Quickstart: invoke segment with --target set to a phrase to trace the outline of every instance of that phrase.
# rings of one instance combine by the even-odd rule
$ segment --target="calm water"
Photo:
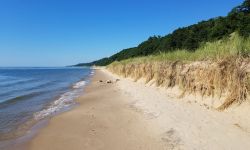
[[[0,68],[0,140],[4,140],[14,138],[19,136],[25,132],[35,122],[52,115],[63,110],[70,108],[74,104],[74,100],[82,91],[84,86],[93,72],[90,68]]]

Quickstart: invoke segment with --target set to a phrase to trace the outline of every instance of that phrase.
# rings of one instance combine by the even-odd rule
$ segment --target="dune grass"
[[[250,38],[244,38],[240,37],[237,33],[233,33],[231,36],[218,41],[205,43],[201,46],[197,50],[193,52],[185,50],[178,50],[165,53],[163,52],[156,55],[151,55],[149,56],[132,58],[118,62],[121,63],[130,63],[130,62],[134,63],[138,62],[138,63],[142,62],[155,61],[175,61],[179,60],[184,62],[197,61],[211,60],[215,61],[234,56],[245,57],[249,57],[250,53]]]
[[[183,91],[182,95],[189,93],[199,93],[203,96],[212,96],[225,97],[224,102],[217,108],[222,110],[227,108],[234,103],[241,103],[247,99],[248,99],[250,90],[250,72],[246,70],[249,66],[250,61],[249,57],[250,51],[250,38],[244,39],[235,33],[230,37],[214,42],[206,43],[194,52],[190,52],[185,50],[181,50],[149,56],[129,59],[118,62],[114,62],[107,67],[112,72],[125,77],[130,77],[136,80],[141,78],[145,78],[147,83],[153,79],[157,86],[170,87],[178,86]]]

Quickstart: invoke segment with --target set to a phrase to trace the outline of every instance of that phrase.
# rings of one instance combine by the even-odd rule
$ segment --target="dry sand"
[[[194,103],[186,103],[181,101],[168,93],[164,89],[146,85],[140,82],[133,82],[132,80],[120,78],[120,81],[110,84],[97,82],[100,80],[104,81],[109,79],[114,81],[118,77],[102,69],[97,71],[90,84],[86,89],[83,96],[78,99],[79,106],[72,110],[64,113],[51,119],[47,127],[41,130],[38,134],[28,145],[30,150],[126,150],[159,150],[178,149],[191,150],[195,149],[200,150],[210,150],[234,149],[241,150],[250,149],[250,129],[249,104],[246,104],[239,109],[234,109],[230,111],[220,112],[206,108]]]

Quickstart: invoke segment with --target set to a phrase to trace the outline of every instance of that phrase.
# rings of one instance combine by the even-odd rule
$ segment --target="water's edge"
[[[33,120],[28,121],[31,122],[29,128],[20,136],[16,138],[12,139],[4,140],[0,141],[0,149],[3,150],[27,150],[28,148],[28,142],[32,140],[39,132],[39,131],[47,126],[51,118],[62,114],[65,112],[70,111],[79,105],[76,101],[76,99],[84,94],[84,90],[91,82],[93,75],[95,74],[94,69],[91,69],[91,72],[88,77],[84,79],[86,80],[82,80],[76,83],[72,86],[72,90],[73,92],[74,88],[79,88],[78,90],[79,94],[77,96],[73,97],[72,103],[65,107],[62,107],[58,110],[53,110],[53,104],[58,103],[58,102],[63,95],[71,91],[64,93],[54,100],[48,108],[34,114],[34,116]],[[62,104],[67,105],[67,99],[66,102],[64,100]],[[49,113],[43,112],[44,110],[49,111]],[[78,87],[83,87],[81,88]]]

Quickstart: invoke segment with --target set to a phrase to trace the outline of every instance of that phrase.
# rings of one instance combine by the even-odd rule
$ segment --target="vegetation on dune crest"
[[[246,38],[250,36],[250,0],[245,0],[241,5],[234,8],[229,12],[227,16],[223,17],[219,17],[210,19],[206,21],[202,21],[196,24],[186,27],[177,29],[172,33],[162,37],[160,36],[152,36],[147,40],[143,42],[136,47],[125,49],[116,54],[115,54],[110,57],[101,59],[90,63],[85,63],[79,64],[76,66],[93,65],[104,66],[109,64],[115,61],[119,61],[131,58],[158,54],[161,53],[165,53],[178,51],[184,49],[187,51],[177,52],[180,56],[183,53],[193,52],[198,50],[202,50],[205,43],[210,42],[215,42],[210,46],[215,46],[216,40],[218,42],[224,38],[229,37],[232,33],[237,32],[242,38]],[[211,47],[211,51],[214,50],[219,50]],[[209,48],[208,46],[205,47]]]
[[[179,61],[188,62],[195,61],[216,60],[220,60],[229,57],[242,57],[246,58],[250,56],[250,37],[246,38],[241,37],[236,33],[232,33],[230,37],[224,38],[220,40],[212,42],[208,42],[199,47],[196,51],[183,50],[179,49],[175,51],[169,52],[162,52],[155,55],[152,55],[140,57],[130,58],[119,62],[122,63],[128,63],[132,62],[133,63],[138,62],[159,61]]]

